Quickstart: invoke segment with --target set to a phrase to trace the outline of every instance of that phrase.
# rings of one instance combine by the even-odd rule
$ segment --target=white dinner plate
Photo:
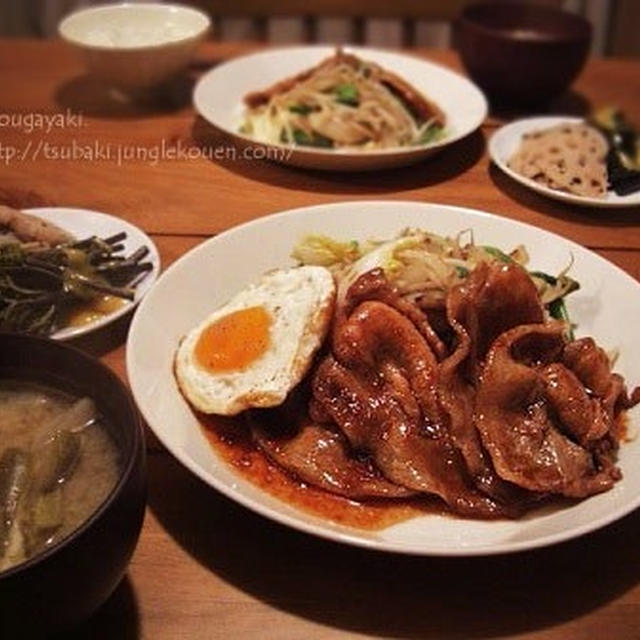
[[[378,531],[354,529],[310,514],[268,494],[234,471],[213,451],[193,413],[181,395],[172,374],[172,363],[179,340],[208,314],[269,269],[293,264],[289,253],[296,242],[307,233],[321,233],[343,240],[389,239],[407,227],[419,227],[450,236],[471,228],[477,243],[494,245],[509,250],[523,243],[531,254],[530,267],[557,274],[573,260],[571,274],[583,286],[569,297],[569,310],[578,325],[578,335],[594,335],[603,348],[621,351],[615,368],[632,384],[640,382],[640,333],[620,330],[625,318],[640,317],[640,284],[617,267],[583,247],[554,234],[484,212],[450,206],[409,202],[376,202],[358,201],[297,209],[261,218],[230,230],[202,243],[172,265],[161,277],[135,313],[129,335],[126,358],[129,381],[139,407],[152,430],[176,458],[208,484],[239,503],[267,517],[300,530],[340,542],[394,552],[441,555],[481,555],[539,547],[580,535],[617,519],[640,504],[640,438],[622,445],[619,462],[625,477],[612,490],[572,505],[536,511],[517,521],[479,521],[427,514]],[[636,433],[640,416],[638,410],[630,411],[629,432]]]
[[[128,301],[113,312],[90,323],[75,327],[64,328],[54,333],[51,337],[60,340],[69,340],[96,330],[109,324],[132,310],[152,287],[160,272],[160,258],[156,247],[152,240],[139,228],[124,220],[104,213],[83,209],[60,207],[31,208],[25,211],[55,224],[70,233],[79,240],[95,235],[104,238],[124,231],[127,235],[123,243],[125,248],[124,255],[129,255],[142,246],[148,247],[149,253],[144,260],[152,263],[152,268],[136,287],[134,301]]]
[[[194,90],[194,105],[199,114],[217,128],[232,136],[248,159],[263,159],[267,158],[291,165],[316,169],[345,171],[368,170],[401,166],[415,163],[474,131],[481,125],[487,114],[487,102],[481,91],[466,78],[441,66],[416,57],[369,48],[345,47],[345,51],[351,52],[365,60],[374,62],[399,75],[440,107],[446,115],[446,135],[440,140],[429,145],[367,151],[348,151],[273,145],[258,142],[239,132],[245,109],[243,99],[248,93],[265,88],[276,82],[308,69],[334,53],[335,48],[327,46],[308,46],[274,49],[237,58],[213,68],[200,79]]]
[[[621,196],[609,189],[604,198],[581,196],[550,188],[512,170],[507,163],[518,148],[522,140],[524,134],[539,130],[549,128],[564,123],[579,123],[584,121],[580,118],[560,116],[546,116],[517,120],[498,129],[491,137],[488,144],[490,157],[498,167],[512,178],[527,187],[541,194],[551,198],[569,203],[593,207],[609,208],[635,206],[640,205],[640,191],[629,195]]]

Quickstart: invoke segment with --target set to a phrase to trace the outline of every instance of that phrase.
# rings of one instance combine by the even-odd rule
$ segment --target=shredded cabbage
[[[341,242],[324,235],[307,235],[294,247],[291,256],[301,264],[306,265],[324,266],[336,272],[360,258],[362,254],[358,241]]]

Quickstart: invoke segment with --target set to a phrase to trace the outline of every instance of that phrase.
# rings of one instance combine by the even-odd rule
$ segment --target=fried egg
[[[324,267],[303,266],[269,272],[258,282],[247,287],[222,307],[212,313],[183,339],[177,350],[174,369],[179,388],[187,400],[195,409],[208,414],[233,415],[250,408],[277,406],[283,402],[290,390],[298,384],[307,372],[314,355],[325,339],[332,316],[335,297],[335,285],[331,273]]]

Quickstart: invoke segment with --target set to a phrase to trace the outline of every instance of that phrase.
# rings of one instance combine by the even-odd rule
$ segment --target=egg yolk
[[[202,367],[212,372],[232,371],[244,369],[263,354],[269,346],[269,331],[272,319],[262,305],[239,310],[222,317],[211,324],[202,332],[195,346],[195,353],[197,360]]]

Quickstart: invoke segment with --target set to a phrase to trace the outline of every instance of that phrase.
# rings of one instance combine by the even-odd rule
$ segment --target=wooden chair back
[[[470,4],[474,0],[307,0],[273,0],[269,3],[262,0],[191,0],[191,3],[209,12],[214,22],[213,36],[220,39],[253,39],[263,41],[281,41],[355,43],[385,44],[385,33],[393,41],[388,44],[406,47],[425,43],[424,33],[436,36],[434,45],[448,45],[449,25],[465,5]],[[562,0],[536,0],[541,3],[560,5]],[[235,23],[237,29],[227,27]]]

